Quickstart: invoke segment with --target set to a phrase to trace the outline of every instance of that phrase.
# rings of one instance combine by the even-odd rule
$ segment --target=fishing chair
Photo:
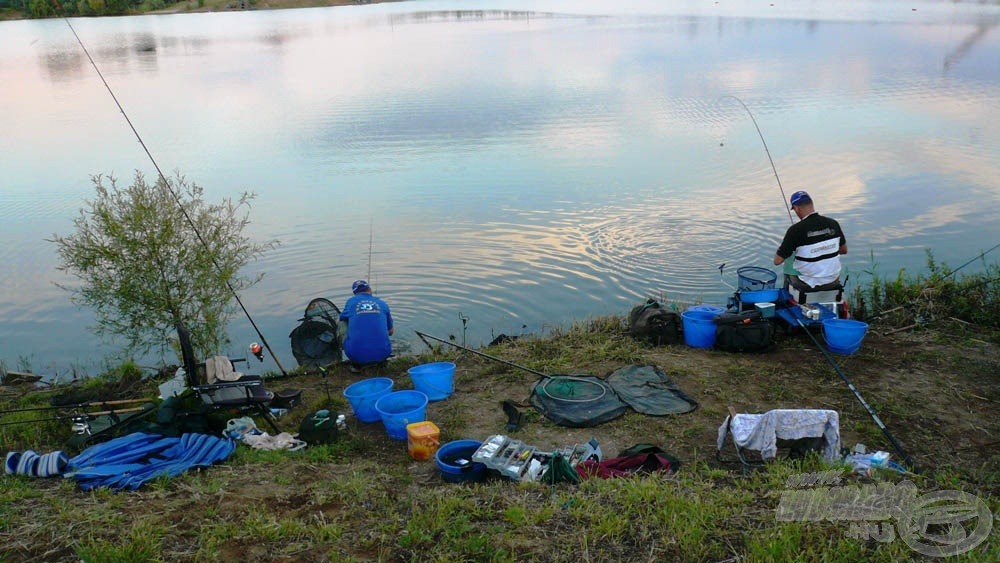
[[[828,460],[838,459],[840,446],[839,417],[838,411],[819,409],[776,409],[760,414],[739,414],[730,406],[729,414],[719,429],[716,458],[724,464],[732,460],[723,459],[722,452],[729,437],[745,475],[750,468],[762,466],[767,462],[778,457],[780,452],[784,458],[800,458],[812,451],[818,451]]]
[[[243,375],[235,370],[235,363],[247,360],[243,359],[234,360],[217,356],[209,359],[209,362],[197,362],[193,350],[188,329],[181,322],[176,326],[182,355],[186,381],[190,389],[199,396],[204,406],[213,409],[247,409],[256,411],[277,433],[281,433],[268,405],[274,398],[274,393],[264,388],[262,377],[254,375]]]
[[[795,301],[800,304],[816,304],[820,303],[827,304],[835,303],[839,305],[843,300],[843,294],[844,286],[839,280],[814,287],[812,287],[800,280],[796,275],[785,274],[784,279],[784,287]]]

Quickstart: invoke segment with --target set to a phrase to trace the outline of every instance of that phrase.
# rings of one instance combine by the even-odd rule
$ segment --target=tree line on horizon
[[[25,18],[38,19],[66,16],[84,17],[125,15],[131,13],[142,13],[162,9],[175,2],[165,0],[0,0],[0,11],[20,12]],[[198,0],[199,7],[204,6],[204,0]]]

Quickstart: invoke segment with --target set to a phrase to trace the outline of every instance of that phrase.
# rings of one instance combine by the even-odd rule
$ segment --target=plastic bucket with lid
[[[486,466],[482,462],[472,462],[472,456],[483,443],[475,440],[459,440],[450,442],[440,447],[435,454],[435,459],[444,481],[454,483],[469,481],[483,481],[486,476]]]
[[[408,437],[406,428],[409,423],[426,421],[426,406],[428,402],[427,396],[423,392],[412,390],[403,390],[389,393],[376,400],[375,407],[379,414],[390,438],[398,440],[406,440]]]
[[[718,313],[711,311],[685,311],[682,315],[684,341],[686,345],[698,348],[713,348],[716,338],[716,325],[714,320]]]
[[[823,321],[823,334],[829,350],[835,353],[847,355],[855,353],[860,347],[868,327],[867,323],[850,319],[828,318]]]
[[[415,366],[407,370],[412,380],[415,389],[426,394],[430,401],[446,400],[454,391],[454,374],[456,366],[453,362],[434,362]]]
[[[387,377],[377,377],[359,381],[347,387],[343,392],[344,397],[348,400],[358,420],[367,423],[378,422],[381,417],[375,408],[375,404],[379,398],[391,392],[394,384],[393,380]]]

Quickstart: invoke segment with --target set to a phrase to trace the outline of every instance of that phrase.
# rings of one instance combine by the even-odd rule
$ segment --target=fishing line
[[[781,192],[783,205],[786,209],[791,223],[794,223],[794,219],[792,218],[791,211],[786,202],[788,201],[786,197],[777,171],[765,140],[760,128],[753,114],[744,102],[734,95],[728,94],[722,98],[732,98],[740,104],[750,117],[755,127],[768,158],[779,188]]]
[[[57,0],[53,0],[78,43],[115,103],[133,133],[154,167],[165,188],[180,208],[181,212],[192,229],[200,242],[206,249],[211,249],[182,204],[180,196],[174,192],[155,159],[99,68],[74,28]],[[225,283],[261,340],[270,353],[281,373],[287,375],[285,370],[234,288],[227,279]],[[220,273],[224,271],[214,257],[210,257],[213,264]]]

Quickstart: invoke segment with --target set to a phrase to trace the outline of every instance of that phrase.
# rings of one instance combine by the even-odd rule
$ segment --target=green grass
[[[240,448],[224,465],[154,480],[137,492],[79,491],[70,480],[0,476],[0,561],[206,561],[229,560],[443,561],[903,561],[920,559],[902,540],[882,541],[863,535],[873,529],[845,521],[777,521],[776,512],[784,490],[819,486],[802,475],[842,475],[835,487],[898,483],[903,476],[886,473],[874,481],[825,464],[817,458],[776,462],[748,473],[714,462],[714,432],[731,404],[748,409],[815,399],[802,394],[798,382],[808,382],[823,400],[838,402],[843,434],[872,448],[888,448],[886,438],[810,344],[788,339],[786,354],[797,362],[790,368],[762,357],[677,348],[645,348],[622,334],[621,319],[601,317],[555,330],[550,337],[527,337],[487,352],[546,373],[606,373],[624,364],[657,361],[672,380],[698,387],[699,411],[682,417],[646,417],[633,412],[593,430],[595,436],[610,436],[620,447],[651,440],[672,451],[677,444],[691,444],[677,473],[551,485],[494,480],[480,484],[442,484],[432,462],[414,462],[405,455],[405,447],[353,430],[333,444],[313,446],[299,452],[270,452]],[[946,394],[969,406],[995,400],[997,360],[932,346],[917,349],[908,343],[891,359],[874,349],[837,361],[862,387],[870,404],[915,454],[947,423],[934,396]],[[497,395],[526,390],[534,378],[506,365],[463,355],[461,387],[481,389],[480,395],[435,403],[435,421],[442,429],[442,440],[464,437],[488,408],[500,409]],[[981,497],[995,514],[1000,512],[1000,454],[985,451],[953,462],[945,454],[930,472],[907,476],[922,494],[940,490],[963,490]],[[54,450],[67,438],[65,422],[0,426],[0,438],[8,449]],[[941,375],[939,386],[928,394],[914,388],[897,390],[878,384],[880,373],[895,377],[919,367]],[[294,433],[297,418],[322,406],[345,410],[341,381],[330,377],[331,402],[321,387],[281,423]],[[524,436],[564,437],[573,431],[555,425],[533,409],[524,409]],[[417,363],[455,359],[450,349],[439,350],[417,358],[396,358],[388,371],[401,374]],[[959,560],[1000,561],[1000,534],[994,532],[984,543]],[[100,391],[135,377],[135,369],[125,366],[89,385]],[[990,420],[978,418],[972,446],[997,433]],[[7,408],[45,406],[48,397],[26,395]],[[878,533],[895,533],[896,522],[876,523]],[[474,414],[463,406],[480,401],[493,403]],[[890,289],[904,295],[905,279]],[[939,445],[938,452],[952,451],[952,444]]]

